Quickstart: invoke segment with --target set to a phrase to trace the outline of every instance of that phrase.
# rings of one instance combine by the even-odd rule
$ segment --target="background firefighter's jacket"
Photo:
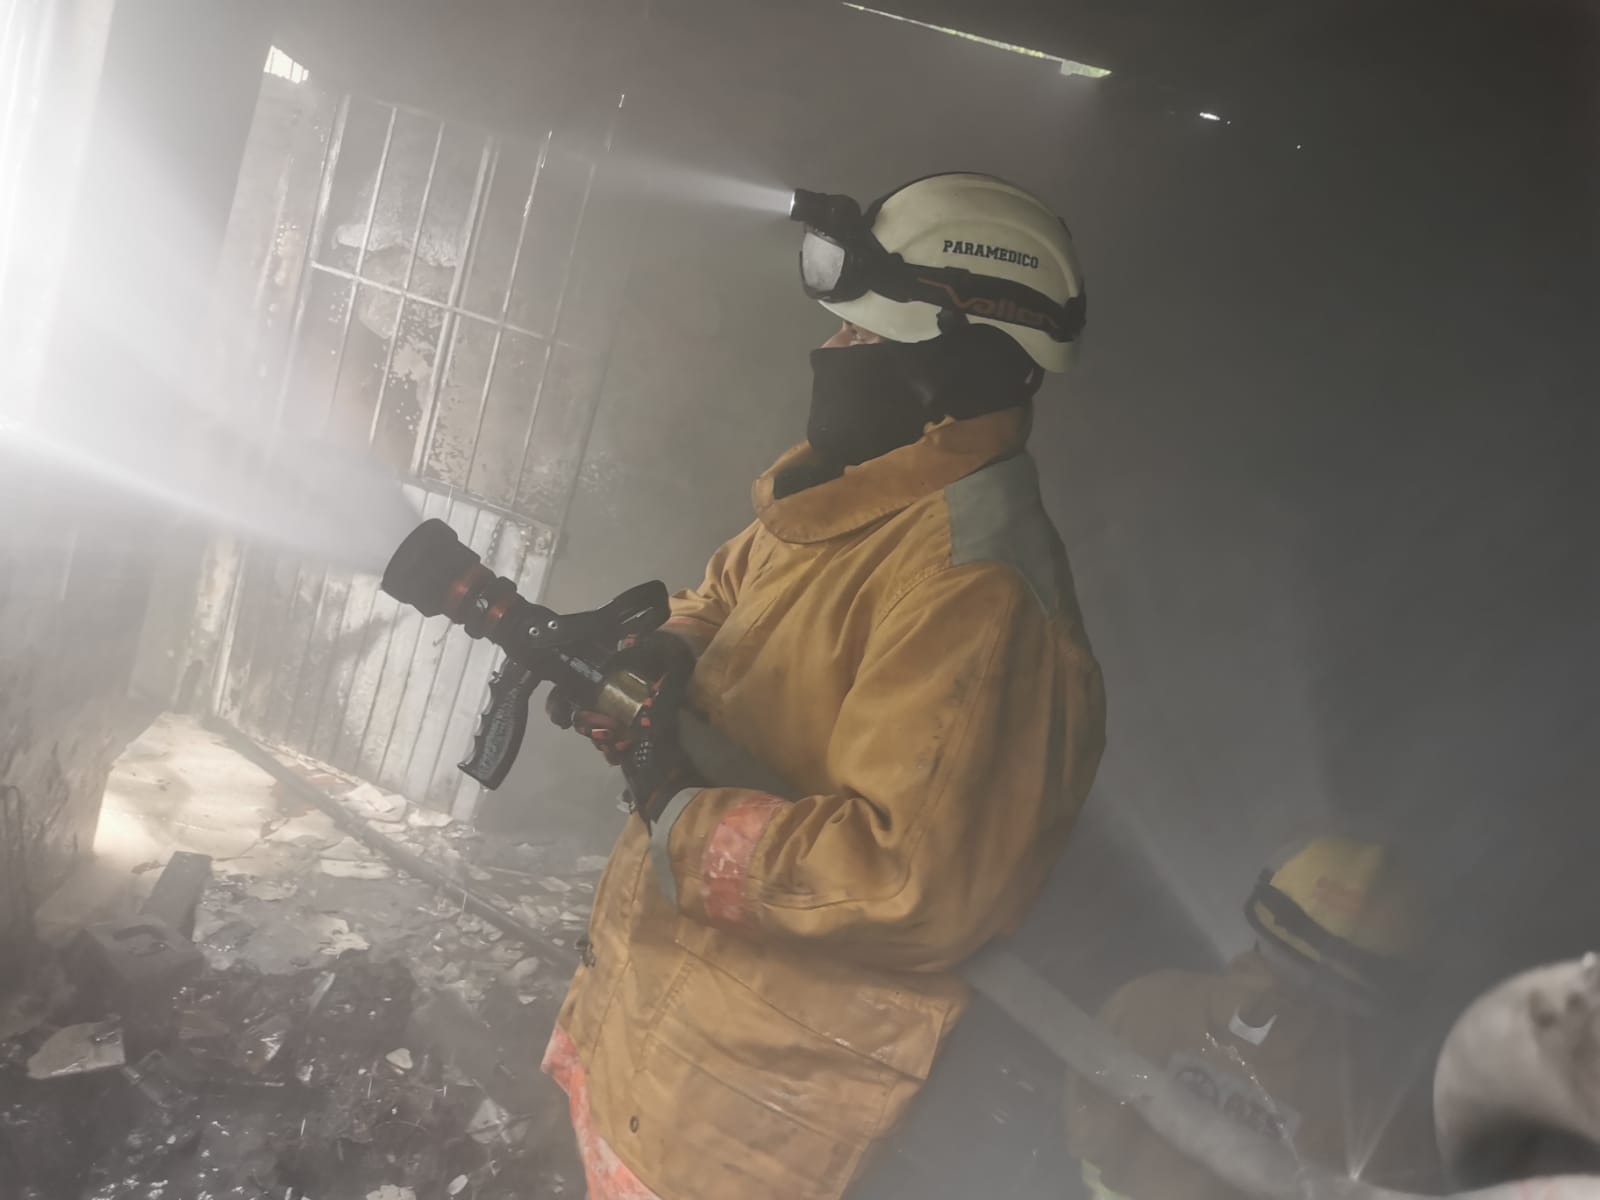
[[[798,801],[724,787],[700,790],[649,835],[630,819],[599,887],[591,923],[592,963],[578,970],[547,1056],[547,1068],[568,1091],[595,1198],[651,1194],[674,1200],[840,1197],[868,1150],[905,1112],[968,997],[949,969],[993,936],[1012,930],[1036,897],[1088,792],[1104,743],[1102,683],[1080,617],[1065,552],[1041,504],[1033,461],[1022,452],[1027,417],[1017,409],[936,427],[921,440],[816,486],[775,500],[774,476],[806,460],[805,446],[789,452],[754,488],[758,521],[716,552],[701,588],[675,597],[671,627],[701,648],[690,700],[710,722],[794,785]]]
[[[1261,1135],[1287,1143],[1302,1161],[1378,1185],[1431,1194],[1441,1181],[1428,1098],[1432,1059],[1431,1043],[1405,1038],[1402,1030],[1351,1017],[1300,992],[1286,991],[1259,953],[1241,954],[1222,975],[1165,970],[1132,981],[1112,996],[1098,1017],[1108,1032],[1174,1076],[1195,1095]],[[1083,1163],[1091,1194],[1137,1200],[1248,1200],[1153,1132],[1134,1108],[1110,1099],[1089,1081],[1069,1075],[1064,1103],[1068,1150]]]

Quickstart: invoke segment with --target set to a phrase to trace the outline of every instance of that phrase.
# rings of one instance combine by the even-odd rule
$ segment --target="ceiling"
[[[1108,69],[1113,73],[1099,85],[1109,101],[1184,112],[1215,111],[1300,137],[1309,129],[1384,121],[1390,109],[1492,81],[1503,96],[1516,79],[1542,88],[1587,77],[1583,48],[1593,31],[1594,7],[1579,0],[1190,0],[871,0],[861,6]],[[671,0],[282,0],[278,43],[328,83],[502,127],[528,112],[552,113],[584,107],[585,98],[638,86],[640,64],[681,76],[684,66],[654,52],[687,29],[718,33],[715,7]],[[764,55],[784,53],[778,36],[770,46],[746,42],[724,66],[744,71]],[[817,14],[841,7],[840,0],[807,0]],[[865,13],[841,19],[841,37],[851,19],[882,20]],[[695,69],[713,75],[720,65],[709,61]],[[833,86],[823,72],[817,87]]]

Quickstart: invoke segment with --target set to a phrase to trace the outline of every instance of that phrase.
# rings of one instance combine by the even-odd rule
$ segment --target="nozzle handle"
[[[491,790],[498,788],[507,776],[518,754],[527,726],[531,696],[541,681],[535,673],[507,659],[491,678],[489,703],[476,727],[471,755],[458,765],[461,771]]]
[[[629,588],[599,609],[571,614],[557,614],[545,609],[537,609],[540,619],[530,623],[523,636],[526,651],[533,653],[579,646],[608,655],[624,637],[657,629],[670,615],[669,595],[664,584],[655,579]],[[522,648],[508,639],[500,643],[514,655]]]

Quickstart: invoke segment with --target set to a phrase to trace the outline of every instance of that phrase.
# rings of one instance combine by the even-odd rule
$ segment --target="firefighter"
[[[1384,846],[1322,836],[1261,876],[1244,910],[1258,941],[1219,975],[1166,970],[1135,980],[1112,995],[1099,1017],[1110,1033],[1174,1077],[1193,1094],[1262,1136],[1287,1144],[1301,1160],[1362,1180],[1411,1191],[1428,1191],[1440,1177],[1427,1098],[1432,1046],[1407,1027],[1405,1002],[1416,994],[1409,963],[1418,946],[1420,917],[1413,887]],[[1135,1111],[1104,1097],[1087,1079],[1069,1075],[1064,1102],[1068,1148],[1079,1159],[1085,1184],[1094,1200],[1240,1200],[1237,1192],[1154,1134]]]
[[[638,722],[624,730],[552,698],[552,718],[575,724],[626,770],[634,809],[597,890],[585,951],[545,1054],[545,1069],[566,1091],[592,1200],[831,1200],[844,1195],[925,1082],[970,997],[951,969],[990,939],[1012,931],[1037,896],[1088,792],[1103,748],[1103,693],[1062,544],[1041,502],[1036,466],[1025,450],[1034,396],[1046,374],[1068,367],[1084,317],[1082,280],[1065,224],[1038,198],[991,176],[952,173],[913,181],[863,211],[845,197],[795,193],[803,288],[844,323],[812,356],[813,391],[806,442],[784,454],[753,486],[755,522],[714,553],[701,586],[674,596],[669,624],[621,650],[615,662],[655,688]],[[783,781],[770,787],[720,786],[674,736],[682,705]]]

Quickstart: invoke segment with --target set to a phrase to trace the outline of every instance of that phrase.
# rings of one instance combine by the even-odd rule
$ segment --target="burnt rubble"
[[[445,815],[330,775],[315,776],[321,795],[281,765],[271,784],[228,776],[229,806],[185,810],[181,825],[159,804],[192,755],[216,743],[176,724],[148,734],[152,748],[128,766],[157,780],[150,809],[122,810],[162,831],[179,828],[211,856],[177,847],[126,868],[148,899],[129,916],[69,906],[33,959],[24,990],[0,1006],[0,1200],[485,1200],[582,1195],[582,1182],[560,1093],[537,1069],[585,917],[600,859],[576,857],[561,847],[485,837]],[[425,859],[430,879],[410,868]]]
[[[365,1200],[375,1193],[387,1200],[410,1197],[558,1195],[565,1185],[524,1144],[520,1119],[449,1062],[417,1020],[419,989],[405,964],[352,950],[326,966],[266,975],[245,964],[204,971],[170,997],[168,1021],[158,1028],[119,1012],[115,996],[77,991],[44,1023],[0,1045],[0,1196],[8,1200],[255,1200]],[[98,1051],[74,1056],[59,1047],[75,1042]]]

